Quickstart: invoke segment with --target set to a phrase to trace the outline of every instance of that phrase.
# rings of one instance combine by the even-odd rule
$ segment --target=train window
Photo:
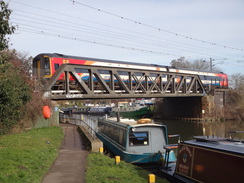
[[[101,74],[109,74],[111,73],[107,70],[99,70],[97,71]]]
[[[130,146],[145,146],[149,145],[149,143],[148,132],[131,132],[129,136],[129,142]]]
[[[129,73],[130,72],[122,71],[118,71],[118,74],[121,75],[128,75]]]
[[[45,75],[50,75],[50,62],[49,57],[44,57],[44,65]]]
[[[55,63],[54,66],[55,71],[59,68],[59,64],[57,63]]]
[[[50,69],[50,62],[48,57],[45,57],[44,60],[44,66],[45,70]]]
[[[78,73],[89,73],[88,70],[89,69],[76,68],[75,67],[75,71]]]
[[[152,77],[156,77],[160,75],[155,73],[150,73],[151,74],[148,76]]]
[[[203,75],[199,75],[199,76],[201,80],[205,80],[206,78],[207,77]]]
[[[135,72],[135,75],[138,76],[143,76],[145,74],[141,72]]]

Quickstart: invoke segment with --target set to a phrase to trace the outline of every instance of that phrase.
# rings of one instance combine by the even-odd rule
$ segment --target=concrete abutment
[[[166,97],[164,98],[158,103],[155,116],[158,117],[162,118],[175,119],[204,119],[221,118],[222,114],[222,110],[225,105],[225,99],[227,90],[214,89],[216,90],[211,90],[207,96],[201,97]]]

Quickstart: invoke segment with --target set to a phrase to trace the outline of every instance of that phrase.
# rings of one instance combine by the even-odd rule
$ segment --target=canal
[[[186,140],[193,139],[193,136],[202,136],[202,135],[224,137],[228,137],[228,132],[231,131],[244,131],[244,121],[234,121],[214,122],[188,122],[176,120],[157,120],[157,122],[161,122],[166,125],[167,125],[168,130],[168,134],[180,134],[181,140]],[[244,136],[243,132],[242,134],[238,133],[240,134],[232,134],[232,138],[241,139],[239,140],[244,140]]]
[[[182,141],[193,139],[193,136],[200,136],[204,135],[209,136],[228,137],[228,132],[231,131],[244,131],[244,121],[235,121],[213,122],[194,122],[175,120],[160,120],[158,119],[154,121],[166,125],[168,130],[168,134],[172,135],[173,134],[179,134]],[[82,125],[81,119],[83,118],[81,114],[73,114],[69,115],[63,115],[63,122],[67,121],[73,124],[80,125]],[[241,134],[231,134],[233,138],[241,140],[244,140],[244,133],[239,133]],[[103,117],[101,116],[91,116],[92,119],[96,120],[99,117]],[[168,142],[170,143],[174,143],[178,140],[176,139],[172,139]]]

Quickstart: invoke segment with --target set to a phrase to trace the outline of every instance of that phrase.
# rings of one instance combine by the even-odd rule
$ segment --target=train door
[[[50,57],[46,56],[44,56],[43,61],[44,76],[46,78],[50,78],[51,76],[51,68],[50,61]]]
[[[33,66],[32,64],[33,68],[33,75],[37,78],[41,78],[41,58],[39,57],[34,59],[33,60]]]
[[[37,73],[35,74],[37,74],[37,78],[41,78],[41,63],[40,59],[36,61],[36,69]]]
[[[62,60],[63,64],[68,64],[69,62],[69,60],[68,59],[64,59]],[[70,80],[70,74],[69,74],[67,76]],[[65,77],[66,76],[63,76],[63,80]]]

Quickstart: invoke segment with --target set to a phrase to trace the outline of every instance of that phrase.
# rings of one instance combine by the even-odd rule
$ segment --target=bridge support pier
[[[225,102],[226,94],[227,90],[223,90],[218,89],[214,90],[210,90],[212,91],[206,96],[200,97],[166,97],[164,98],[158,103],[156,113],[156,117],[164,118],[177,119],[190,118],[205,119],[209,118],[220,119],[223,115],[223,110],[222,110],[225,104]]]
[[[158,105],[156,115],[157,116],[164,118],[200,118],[201,116],[200,117],[202,110],[202,102],[201,98],[203,97],[170,97],[166,98],[163,98],[161,103]]]
[[[224,89],[214,89],[216,90],[211,90],[207,96],[202,97],[202,108],[205,113],[204,114],[202,117],[205,118],[212,118],[219,119],[223,117],[224,116],[223,111],[223,109],[226,104],[226,94],[228,90]]]

